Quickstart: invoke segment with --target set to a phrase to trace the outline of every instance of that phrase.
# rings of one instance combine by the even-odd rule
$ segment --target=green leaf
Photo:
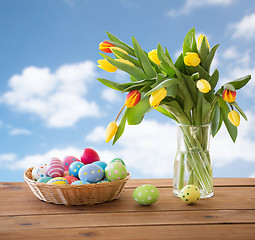
[[[140,62],[145,73],[149,78],[156,77],[157,73],[156,72],[152,66],[148,57],[147,53],[144,52],[137,41],[134,37],[132,37],[133,45],[136,52],[138,58]]]
[[[216,86],[218,82],[219,77],[219,73],[217,69],[215,69],[215,70],[211,76],[209,77],[208,81],[210,84],[212,89],[214,89]]]
[[[113,145],[115,144],[117,140],[121,137],[124,131],[127,117],[127,108],[122,116],[121,120],[116,133],[113,141]]]
[[[200,46],[198,50],[199,55],[201,59],[201,62],[205,62],[204,61],[208,55],[209,51],[206,40],[205,41],[205,37],[204,36]]]
[[[235,106],[235,107],[237,110],[247,122],[247,119],[248,121],[247,117],[240,107],[238,105],[236,102],[232,102],[234,103],[229,103],[234,106]]]
[[[160,105],[162,107],[168,111],[176,118],[178,123],[187,124],[185,125],[190,125],[190,122],[186,114],[185,114],[180,106],[177,101],[171,101],[163,100]]]
[[[195,104],[197,100],[197,98],[198,90],[196,86],[196,83],[192,80],[190,76],[186,75],[183,74],[182,76],[185,81],[185,82],[187,86],[191,96],[194,102]]]
[[[167,88],[177,84],[179,81],[179,79],[177,78],[169,78],[171,79],[167,79],[163,81],[155,87],[148,92],[147,91],[146,95],[150,95],[151,93],[160,89],[164,87]]]
[[[195,68],[196,72],[200,72],[199,73],[201,79],[205,79],[208,80],[210,76],[208,72],[203,68],[199,65],[196,67]]]
[[[215,104],[213,112],[212,124],[211,126],[213,138],[215,136],[221,127],[222,123],[222,117],[218,101]]]
[[[212,111],[211,106],[211,105],[203,96],[202,101],[202,124],[208,124],[209,122],[210,116]]]
[[[132,57],[120,51],[116,50],[113,49],[112,52],[117,55],[121,58],[129,61],[139,68],[141,68],[141,66],[139,62],[140,61],[138,61]]]
[[[185,65],[183,59],[183,54],[180,54],[180,55],[176,61],[174,65],[175,65],[175,66],[180,72],[184,72],[185,68]]]
[[[110,40],[111,41],[107,40],[108,42],[113,44],[114,46],[122,48],[124,50],[126,50],[129,54],[134,56],[134,51],[132,47],[131,47],[127,44],[122,41],[118,38],[112,34],[108,32],[106,32]],[[117,42],[117,46],[116,44]]]
[[[166,88],[167,92],[167,96],[175,98],[177,95],[179,91],[179,87],[176,83],[175,85],[173,85],[170,87]]]
[[[183,53],[185,56],[186,52],[197,52],[197,47],[195,37],[195,28],[192,28],[186,35],[184,39],[183,48]]]
[[[160,106],[159,105],[156,109],[157,111],[174,120],[177,121],[177,120],[174,115],[173,115],[168,111],[164,108]]]
[[[119,69],[126,72],[132,76],[137,80],[142,80],[147,78],[147,77],[138,67],[129,65],[121,62],[119,62],[108,56],[104,54],[100,53],[103,57],[107,59],[111,64],[115,66]]]
[[[122,91],[124,88],[117,83],[106,79],[101,78],[97,78],[98,82],[99,81],[106,86],[115,90]]]
[[[247,76],[242,77],[230,82],[227,83],[230,84],[235,87],[236,90],[240,89],[246,85],[250,80],[251,79],[251,75],[247,75]]]
[[[159,43],[157,49],[157,51],[158,57],[161,63],[160,65],[163,69],[170,77],[174,77],[175,76],[175,72],[173,68],[171,67],[172,63],[168,58],[164,52],[162,47]]]
[[[197,81],[198,80],[200,76],[198,72],[197,72],[193,74],[192,73],[191,78],[193,81]]]
[[[151,108],[149,101],[149,97],[147,96],[145,97],[143,97],[137,105],[131,108],[128,108],[127,112],[127,120],[129,125],[137,125],[141,123],[145,114],[146,113],[151,110],[152,110],[152,106]]]
[[[219,44],[216,45],[212,48],[204,61],[203,63],[202,61],[202,67],[208,72],[210,71],[210,67],[216,51],[219,46]]]
[[[229,120],[228,119],[228,114],[230,111],[230,110],[226,102],[221,98],[219,98],[219,102],[224,123],[227,129],[229,134],[231,137],[234,143],[236,141],[237,135],[237,127],[231,124]]]
[[[167,48],[165,46],[165,54],[171,62],[173,62],[171,58]]]

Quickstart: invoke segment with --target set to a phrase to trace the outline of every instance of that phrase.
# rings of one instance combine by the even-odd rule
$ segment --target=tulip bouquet
[[[158,44],[157,48],[147,53],[143,50],[135,38],[132,38],[133,47],[128,45],[112,34],[108,33],[109,40],[100,43],[99,48],[102,52],[109,53],[113,53],[115,57],[100,53],[104,59],[98,60],[98,67],[109,72],[114,72],[118,69],[127,73],[130,75],[130,81],[125,83],[119,83],[101,78],[97,78],[101,83],[115,90],[128,93],[125,100],[125,103],[115,120],[108,125],[105,138],[108,143],[114,136],[113,144],[120,138],[124,131],[126,122],[131,125],[136,125],[141,123],[145,114],[154,109],[172,119],[182,126],[203,126],[210,123],[212,134],[214,137],[224,123],[232,140],[235,141],[237,136],[237,127],[240,122],[240,114],[247,120],[246,116],[236,101],[236,92],[247,84],[252,76],[248,75],[225,84],[217,90],[215,90],[219,77],[219,73],[217,69],[210,75],[210,67],[216,51],[219,45],[218,44],[211,48],[205,36],[200,35],[197,42],[195,38],[195,30],[193,27],[187,34],[184,39],[183,46],[183,51],[174,63],[167,49]],[[209,154],[202,153],[206,144],[203,130],[198,131],[194,134],[193,130],[182,127],[182,131],[187,154],[186,165],[185,167],[193,177],[190,183],[196,181],[206,192],[210,192],[212,188],[212,174],[208,165],[210,162]],[[179,173],[178,189],[182,189],[184,173]],[[117,121],[123,111],[121,119],[117,126]],[[195,153],[194,149],[201,153]]]

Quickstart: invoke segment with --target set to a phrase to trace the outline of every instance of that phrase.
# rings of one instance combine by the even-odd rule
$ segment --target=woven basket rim
[[[126,177],[120,180],[113,181],[109,182],[95,183],[86,184],[78,185],[57,185],[44,183],[35,181],[27,176],[28,173],[32,171],[34,167],[30,167],[24,172],[23,177],[26,182],[30,182],[28,183],[31,184],[43,187],[58,188],[85,188],[83,187],[92,188],[97,187],[105,185],[113,185],[118,184],[121,182],[127,181],[131,176],[131,175],[128,171]]]

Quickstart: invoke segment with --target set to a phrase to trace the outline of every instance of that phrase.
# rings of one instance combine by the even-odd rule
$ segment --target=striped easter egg
[[[55,178],[54,178],[47,182],[47,184],[58,185],[68,185],[68,181],[64,178],[62,177],[57,177]]]
[[[60,159],[56,158],[52,158],[49,163],[47,169],[47,175],[53,178],[58,177],[62,177],[64,173],[65,168],[63,163]]]

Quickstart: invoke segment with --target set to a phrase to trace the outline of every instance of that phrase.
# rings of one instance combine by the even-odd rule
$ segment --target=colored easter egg
[[[89,182],[91,183],[95,183],[99,181],[104,177],[104,173],[103,169],[99,166],[94,164],[87,164],[81,168],[79,172],[79,176],[80,180],[84,180]]]
[[[90,183],[84,180],[80,180],[76,181],[70,184],[73,185],[79,185],[90,184]]]
[[[187,185],[181,190],[180,195],[180,197],[182,201],[188,204],[195,204],[200,198],[200,191],[198,187],[194,185]]]
[[[114,162],[118,162],[124,164],[122,165],[126,166],[124,161],[120,158],[114,158],[110,163]]]
[[[108,164],[102,161],[94,161],[96,162],[91,163],[99,166],[104,170],[105,170],[105,169],[107,165]]]
[[[147,185],[142,185],[136,188],[133,193],[132,196],[135,201],[136,202],[142,205],[150,205],[154,203],[158,200],[159,196],[159,192],[157,188],[156,187],[152,185],[146,184]]]
[[[69,185],[74,182],[80,180],[78,178],[71,176],[64,176],[64,178],[68,181]]]
[[[62,161],[60,159],[56,158],[52,158],[49,163],[47,169],[47,175],[54,178],[55,177],[62,177],[64,173],[64,165]]]
[[[36,181],[40,178],[43,177],[45,177],[47,173],[47,164],[40,164],[36,166],[35,166],[32,171],[32,179]]]
[[[80,168],[84,166],[84,163],[83,163],[79,161],[74,161],[76,162],[71,163],[69,167],[69,172],[70,176],[72,176],[78,178],[78,176]]]
[[[90,148],[85,148],[81,157],[81,162],[83,162],[85,164],[90,164],[96,161],[100,161],[100,157],[99,156],[95,150]]]
[[[106,178],[110,181],[120,180],[125,178],[127,174],[127,172],[126,167],[121,163],[117,162],[113,162],[109,164],[108,164],[106,168],[105,169],[105,174]]]
[[[65,171],[69,171],[69,168],[70,164],[76,161],[80,161],[80,160],[72,156],[66,156],[63,160],[64,168],[65,166]]]
[[[39,178],[39,180],[37,182],[47,183],[49,180],[54,179],[51,177],[45,176],[47,177],[43,177]]]
[[[102,183],[111,182],[106,178],[103,179],[97,183]]]
[[[52,179],[47,182],[47,184],[56,185],[68,185],[68,181],[64,178],[62,177],[56,177]]]

